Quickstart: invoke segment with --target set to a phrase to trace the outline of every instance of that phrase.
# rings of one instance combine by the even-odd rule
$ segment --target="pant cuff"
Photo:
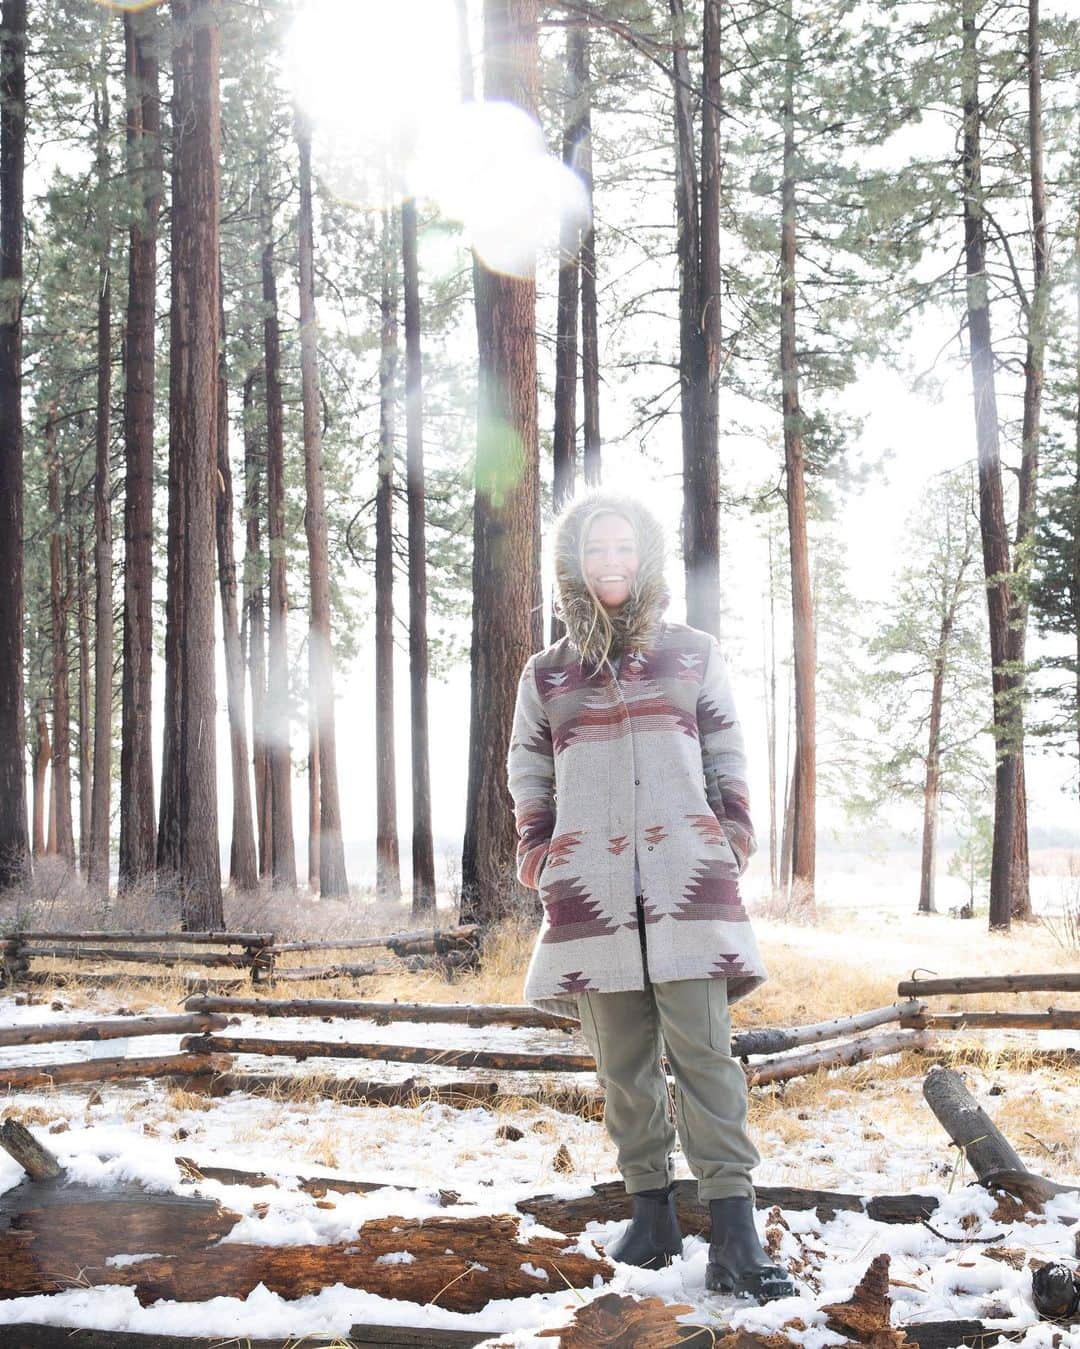
[[[752,1182],[748,1180],[717,1180],[700,1182],[698,1188],[699,1198],[703,1204],[710,1200],[735,1197],[748,1197],[753,1201],[756,1197]]]
[[[639,1174],[629,1178],[624,1177],[624,1186],[627,1194],[635,1194],[645,1190],[661,1188],[669,1184],[673,1178],[666,1171],[657,1171]]]

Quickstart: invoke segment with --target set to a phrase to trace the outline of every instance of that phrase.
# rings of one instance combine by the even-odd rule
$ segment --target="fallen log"
[[[793,1211],[814,1210],[822,1222],[830,1221],[841,1211],[864,1213],[875,1221],[892,1224],[919,1223],[936,1212],[939,1202],[936,1197],[923,1195],[884,1195],[865,1197],[855,1194],[774,1186],[755,1186],[755,1203],[758,1208],[767,1209],[774,1206]],[[544,1194],[516,1201],[515,1207],[553,1230],[576,1236],[591,1222],[604,1223],[628,1218],[630,1206],[621,1182],[603,1182],[593,1186],[590,1194],[570,1199]],[[710,1209],[698,1199],[696,1180],[675,1181],[675,1197],[679,1220],[685,1234],[692,1235],[708,1231]]]
[[[820,1049],[807,1054],[780,1056],[744,1066],[749,1086],[758,1086],[787,1080],[797,1076],[807,1075],[823,1069],[852,1065],[872,1058],[910,1050],[922,1051],[931,1043],[929,1031],[900,1031],[875,1036],[869,1036]]]
[[[273,954],[325,950],[352,950],[387,946],[391,942],[405,945],[418,942],[426,942],[433,946],[436,940],[448,940],[456,942],[474,942],[480,931],[479,925],[468,924],[457,927],[441,930],[426,929],[387,934],[363,938],[347,938],[273,943]]]
[[[80,1273],[86,1267],[104,1266],[110,1257],[154,1251],[162,1253],[205,1247],[229,1233],[240,1217],[215,1201],[197,1196],[146,1192],[139,1186],[110,1191],[69,1182],[63,1172],[54,1180],[25,1180],[0,1197],[0,1299],[51,1292],[85,1282]]]
[[[542,1011],[527,1005],[484,1005],[453,1003],[410,1003],[323,999],[266,999],[250,997],[221,998],[192,996],[184,1004],[191,1012],[243,1014],[273,1017],[370,1019],[381,1025],[399,1021],[460,1024],[468,1026],[501,1025],[529,1028],[578,1029],[578,1020]],[[275,977],[282,977],[280,968]]]
[[[440,1305],[446,1309],[466,1313],[478,1311],[494,1298],[525,1297],[542,1290],[561,1291],[567,1287],[591,1287],[597,1275],[606,1280],[615,1272],[609,1263],[567,1248],[561,1239],[519,1235],[519,1219],[506,1216],[417,1220],[391,1217],[366,1221],[352,1240],[328,1245],[257,1246],[229,1242],[210,1249],[149,1258],[122,1267],[82,1265],[88,1283],[130,1286],[143,1306],[162,1298],[184,1302],[201,1302],[216,1297],[246,1297],[259,1283],[288,1301],[315,1294],[335,1284],[409,1302]]]
[[[77,946],[20,947],[20,953],[24,958],[37,959],[91,960],[101,962],[156,964],[164,965],[187,964],[211,967],[241,968],[251,964],[251,957],[245,954],[218,952],[149,951]]]
[[[898,1021],[903,1024],[902,1017],[908,1011],[923,1008],[922,1004],[910,1000],[850,1016],[791,1028],[767,1028],[735,1032],[732,1038],[732,1054],[737,1057],[777,1054],[803,1045],[836,1039],[843,1035]]]
[[[214,978],[178,973],[174,970],[156,974],[133,972],[107,972],[48,969],[20,972],[19,981],[59,988],[72,986],[85,987],[109,987],[117,985],[161,985],[167,982],[181,984],[188,994],[222,993],[228,990],[250,987],[250,977]]]
[[[997,992],[1061,991],[1080,991],[1080,972],[1057,972],[1046,974],[989,975],[948,978],[914,979],[898,982],[898,996],[920,998],[935,994],[967,994]]]
[[[940,1062],[947,1066],[969,1063],[985,1066],[989,1057],[1004,1067],[1016,1061],[1026,1067],[1035,1066],[1059,1066],[1080,1068],[1080,1050],[1064,1048],[1048,1049],[1014,1044],[990,1046],[979,1044],[937,1046],[924,1053],[929,1062]]]
[[[21,944],[32,941],[67,941],[104,943],[113,942],[125,943],[174,941],[181,944],[241,945],[247,947],[264,947],[273,945],[274,934],[262,933],[237,933],[194,931],[149,932],[135,931],[71,931],[57,930],[53,931],[23,931],[10,934],[8,940]]]
[[[993,1012],[927,1013],[906,1015],[900,1019],[901,1026],[944,1030],[1012,1028],[1034,1030],[1057,1029],[1080,1029],[1080,1010],[1050,1008],[1046,1013],[1026,1012]]]
[[[395,1325],[355,1325],[346,1335],[306,1332],[301,1336],[267,1339],[238,1338],[234,1332],[215,1336],[177,1336],[165,1334],[72,1329],[68,1327],[18,1322],[19,1349],[324,1349],[467,1349],[489,1339],[493,1333],[425,1327],[410,1327]]]
[[[957,1073],[948,1068],[932,1067],[924,1079],[922,1090],[925,1100],[956,1146],[960,1148],[980,1182],[993,1172],[1027,1173],[1028,1169],[1012,1147],[968,1090]]]
[[[677,1345],[691,1346],[695,1349],[711,1349],[729,1328],[721,1325],[702,1326],[678,1321],[677,1317],[694,1310],[692,1306],[680,1303],[670,1303],[659,1297],[639,1298],[608,1292],[576,1309],[568,1324],[536,1332],[536,1338],[559,1336],[559,1349],[594,1349],[598,1346],[632,1346],[636,1349],[665,1349]],[[501,1349],[497,1343],[492,1349]]]
[[[458,1109],[486,1105],[499,1108],[515,1101],[534,1101],[560,1111],[590,1119],[602,1119],[604,1106],[602,1093],[558,1086],[521,1088],[498,1082],[459,1081],[434,1085],[422,1079],[411,1078],[392,1083],[323,1075],[260,1074],[227,1072],[212,1078],[209,1090],[216,1096],[239,1090],[272,1097],[308,1095],[333,1099],[343,1104],[367,1106],[373,1105],[412,1106],[432,1100]]]
[[[353,978],[367,977],[376,974],[389,972],[387,968],[373,964],[338,964],[325,967],[309,967],[275,968],[270,977],[273,982],[304,981],[304,982],[322,979]]]
[[[228,1018],[222,1015],[189,1014],[173,1016],[128,1017],[86,1022],[58,1022],[0,1028],[0,1047],[5,1047],[60,1042],[95,1042],[115,1039],[159,1035],[174,1035],[222,1029],[228,1025]]]
[[[499,1071],[518,1071],[567,1073],[595,1071],[595,1061],[589,1054],[538,1054],[507,1051],[476,1050],[332,1041],[274,1040],[261,1037],[190,1035],[181,1040],[181,1048],[193,1052],[281,1056],[304,1060],[309,1058],[364,1059],[459,1068],[478,1068]]]
[[[387,1188],[393,1188],[408,1191],[417,1191],[418,1187],[391,1181],[369,1182],[333,1177],[311,1177],[293,1176],[280,1178],[262,1173],[201,1163],[184,1156],[178,1156],[174,1159],[182,1173],[182,1182],[198,1183],[203,1180],[229,1185],[247,1186],[255,1188],[280,1187],[284,1184],[294,1185],[296,1189],[315,1198],[322,1198],[329,1192],[348,1194],[364,1194]]]
[[[55,1086],[139,1078],[181,1077],[186,1078],[227,1073],[231,1062],[226,1056],[211,1054],[182,1054],[136,1058],[91,1059],[72,1062],[12,1068],[0,1068],[0,1089],[19,1091]]]
[[[0,1125],[0,1145],[23,1169],[32,1180],[51,1180],[61,1175],[63,1170],[53,1153],[38,1141],[21,1122],[13,1118],[7,1118]]]

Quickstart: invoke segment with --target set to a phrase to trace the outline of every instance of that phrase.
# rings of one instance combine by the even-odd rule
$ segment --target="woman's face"
[[[617,609],[629,597],[631,585],[637,575],[639,564],[636,536],[633,527],[624,516],[609,513],[596,517],[590,525],[584,544],[584,573],[586,581],[606,609]]]

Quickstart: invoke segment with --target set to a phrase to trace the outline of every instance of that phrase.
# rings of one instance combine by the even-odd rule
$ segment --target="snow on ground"
[[[472,1216],[510,1211],[516,1201],[539,1193],[582,1194],[594,1182],[614,1178],[613,1154],[603,1126],[536,1106],[510,1113],[429,1103],[414,1109],[349,1107],[329,1100],[273,1101],[236,1094],[210,1102],[148,1083],[99,1088],[100,1103],[87,1104],[88,1089],[12,1094],[5,1104],[15,1115],[32,1110],[36,1128],[76,1180],[105,1187],[125,1180],[190,1194],[174,1157],[282,1176],[338,1174],[356,1180],[394,1180],[401,1186],[359,1195],[331,1194],[332,1209],[297,1190],[201,1183],[198,1190],[240,1214],[240,1222],[223,1240],[279,1245],[338,1242],[351,1238],[366,1220],[378,1217]],[[808,1328],[793,1335],[810,1349],[839,1342],[817,1307],[846,1298],[874,1255],[890,1253],[895,1323],[960,1318],[991,1320],[1030,1330],[1019,1342],[1031,1349],[1044,1341],[1029,1300],[1030,1274],[985,1256],[986,1237],[1046,1260],[1072,1256],[1080,1221],[1080,1196],[1060,1197],[1032,1224],[994,1221],[992,1197],[951,1174],[955,1153],[919,1098],[919,1077],[891,1079],[877,1091],[868,1079],[860,1097],[838,1086],[799,1110],[805,1134],[795,1149],[766,1125],[756,1134],[763,1160],[755,1175],[759,1184],[794,1184],[871,1194],[920,1191],[942,1199],[932,1226],[884,1225],[845,1211],[824,1224],[812,1213],[785,1211],[778,1254],[797,1271],[801,1296],[762,1308],[704,1295],[706,1242],[689,1236],[682,1257],[660,1273],[619,1265],[613,1283],[579,1293],[584,1300],[612,1290],[689,1303],[692,1315],[768,1330],[799,1316]],[[180,1334],[279,1335],[345,1331],[363,1321],[519,1333],[516,1343],[532,1344],[537,1328],[562,1324],[580,1301],[569,1290],[540,1288],[530,1297],[490,1303],[481,1313],[463,1315],[338,1287],[290,1302],[259,1287],[246,1298],[140,1307],[129,1289],[80,1289],[0,1303],[0,1324],[41,1320],[63,1325]],[[570,1049],[578,1043],[566,1033],[356,1021],[290,1025],[289,1035],[409,1043]],[[16,1006],[0,997],[0,1023],[86,1018],[89,1013]],[[112,1053],[166,1052],[176,1046],[176,1036],[95,1045]],[[1055,1086],[1052,1070],[1039,1088],[1049,1107],[1075,1111],[1076,1101]],[[583,1248],[601,1250],[621,1229],[619,1222],[589,1226]],[[231,1032],[283,1036],[280,1022],[246,1017]],[[998,1095],[1031,1090],[1023,1074],[993,1073]],[[18,1056],[35,1059],[70,1057],[72,1046],[36,1046]],[[0,1192],[19,1182],[21,1170],[0,1154]],[[575,1167],[570,1179],[553,1170],[558,1145],[566,1144]],[[1026,1138],[1013,1140],[1030,1166],[1046,1169],[1046,1161]],[[524,1134],[518,1141],[499,1140],[495,1131],[511,1117]],[[349,1072],[402,1069],[416,1073],[415,1065],[345,1064]],[[461,1203],[441,1206],[438,1191],[452,1185]],[[1050,1168],[1058,1180],[1080,1181]],[[876,1108],[887,1093],[890,1112]],[[1058,1341],[1080,1346],[1080,1335]],[[688,1174],[680,1153],[677,1174]],[[574,1080],[592,1086],[592,1074]]]

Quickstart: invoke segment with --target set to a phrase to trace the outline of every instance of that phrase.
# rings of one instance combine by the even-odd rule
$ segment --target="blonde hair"
[[[585,553],[590,531],[594,522],[603,516],[614,516],[625,521],[631,527],[637,545],[637,531],[633,521],[620,511],[608,505],[600,505],[585,516],[580,531],[578,547],[578,569],[585,589],[592,599],[593,611],[588,633],[590,639],[599,627],[601,635],[601,649],[593,674],[597,673],[608,659],[614,642],[615,628],[607,611],[589,581],[585,568]],[[638,591],[638,578],[636,574],[630,583],[630,598],[636,598]]]

